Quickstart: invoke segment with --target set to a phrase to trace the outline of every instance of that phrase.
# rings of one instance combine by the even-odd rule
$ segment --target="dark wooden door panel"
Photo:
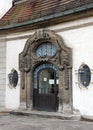
[[[40,94],[36,94],[34,100],[35,98],[35,107],[37,110],[41,110],[52,111],[56,111],[57,107],[57,99],[55,94],[49,94],[51,95],[47,94],[49,95]]]
[[[38,74],[37,79],[37,85],[35,89],[34,87],[34,101],[33,99],[34,104],[34,108],[38,110],[51,111],[57,111],[58,106],[57,103],[58,105],[58,100],[57,96],[58,92],[58,86],[56,82],[57,78],[56,77],[56,73],[54,69],[46,68],[45,69],[41,69],[38,73],[37,76]]]

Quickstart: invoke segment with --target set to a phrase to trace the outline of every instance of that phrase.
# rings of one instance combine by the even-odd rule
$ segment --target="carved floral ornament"
[[[52,31],[45,29],[42,29],[38,30],[31,36],[30,37],[27,41],[23,51],[24,52],[20,53],[19,58],[19,68],[21,72],[21,79],[24,74],[26,71],[26,73],[30,71],[33,72],[35,68],[36,67],[41,64],[44,63],[49,63],[53,64],[58,67],[60,71],[64,70],[65,69],[67,74],[67,72],[68,68],[72,66],[71,63],[72,62],[71,55],[71,49],[66,46],[63,40],[60,36],[56,34]],[[36,53],[37,49],[41,46],[42,46],[43,43],[47,43],[53,45],[51,46],[55,48],[55,52],[54,54],[50,56],[50,55],[37,56]],[[24,80],[24,77],[23,78]]]

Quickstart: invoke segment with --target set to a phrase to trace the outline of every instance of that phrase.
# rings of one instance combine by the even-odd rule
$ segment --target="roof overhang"
[[[68,10],[57,14],[55,14],[48,16],[32,20],[30,20],[26,22],[14,24],[9,25],[2,27],[0,27],[0,34],[4,34],[5,32],[5,34],[13,32],[18,32],[16,31],[20,32],[26,30],[28,30],[26,31],[36,29],[48,27],[52,25],[59,24],[65,22],[67,22],[73,20],[79,19],[81,18],[93,16],[93,5],[92,3],[87,5],[86,5],[73,9]]]

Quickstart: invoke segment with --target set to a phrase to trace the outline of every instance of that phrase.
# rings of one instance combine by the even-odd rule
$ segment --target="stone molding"
[[[58,67],[59,75],[59,111],[62,112],[71,112],[72,110],[72,77],[72,53],[70,48],[66,46],[63,39],[58,35],[54,33],[54,32],[47,29],[39,29],[41,30],[37,30],[32,36],[30,36],[25,45],[24,49],[22,53],[20,53],[19,58],[19,68],[21,76],[21,88],[24,89],[24,90],[26,94],[25,100],[28,108],[31,107],[33,107],[33,73],[35,68],[39,65],[43,63],[50,63]],[[36,57],[35,52],[37,47],[41,44],[45,42],[45,41],[50,42],[56,46],[57,50],[56,54],[54,56],[50,57]]]

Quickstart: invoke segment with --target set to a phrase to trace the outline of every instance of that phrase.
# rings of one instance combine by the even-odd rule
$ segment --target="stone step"
[[[17,111],[11,111],[10,114],[17,115],[30,116],[34,116],[32,117],[36,116],[44,118],[53,118],[65,120],[81,120],[81,117],[79,113],[77,114],[65,114],[57,112],[49,112],[41,111],[37,111],[33,110],[35,111],[27,110],[19,110]]]

